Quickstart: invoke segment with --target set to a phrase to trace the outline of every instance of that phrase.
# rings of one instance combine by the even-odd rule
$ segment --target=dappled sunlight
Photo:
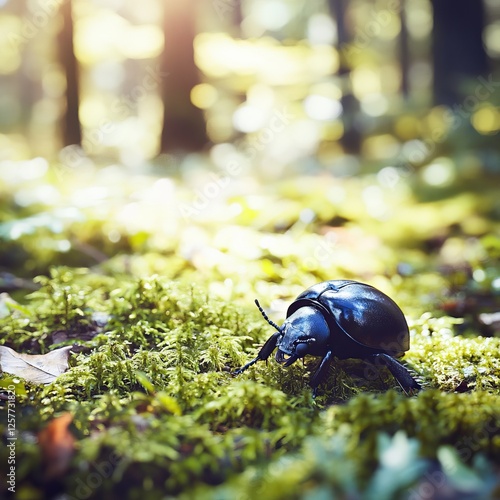
[[[0,493],[15,492],[19,498],[140,498],[297,500],[304,498],[493,498],[498,488],[500,401],[500,92],[500,6],[493,0],[443,2],[437,1],[147,0],[0,0],[0,407],[8,411],[0,429],[7,445],[0,449],[0,462],[12,465]]]
[[[2,57],[0,61],[0,74],[11,74],[17,71],[21,64],[21,54],[19,50],[16,50],[16,46],[9,41],[9,33],[17,33],[21,32],[22,22],[19,17],[12,15],[2,15],[0,18],[0,49],[2,53]]]
[[[349,8],[351,40],[338,50],[337,22],[322,9],[304,14],[296,6],[284,1],[265,2],[249,0],[243,12],[240,36],[215,29],[229,22],[238,7],[229,3],[214,4],[213,9],[206,7],[204,22],[194,41],[194,57],[201,74],[201,82],[190,89],[191,102],[205,113],[207,136],[215,144],[237,139],[240,134],[249,135],[247,145],[256,141],[252,136],[266,129],[273,112],[287,109],[298,120],[304,120],[297,131],[287,130],[288,141],[279,136],[274,152],[262,145],[257,156],[266,151],[264,161],[288,164],[317,151],[325,158],[338,159],[343,150],[331,142],[345,140],[345,121],[373,120],[363,131],[371,158],[388,160],[395,148],[385,150],[376,137],[391,133],[404,144],[408,140],[422,138],[436,144],[436,129],[442,130],[437,142],[442,143],[453,137],[455,122],[470,123],[480,135],[491,136],[499,130],[496,99],[452,117],[446,109],[440,119],[435,108],[428,113],[425,106],[418,109],[410,102],[403,114],[398,94],[402,83],[402,75],[397,60],[402,27],[398,12],[390,2],[375,7],[361,1]],[[158,64],[165,46],[162,28],[163,7],[157,0],[142,1],[140,10],[131,0],[103,5],[74,0],[74,51],[80,67],[81,96],[79,114],[83,130],[83,149],[88,156],[109,155],[130,165],[138,165],[154,157],[158,147],[162,124],[161,91],[164,79],[176,79],[178,75],[164,76]],[[2,58],[0,72],[9,75],[29,73],[34,82],[39,81],[41,93],[31,105],[28,130],[30,150],[9,133],[3,136],[17,155],[27,158],[30,154],[54,155],[59,148],[57,123],[64,111],[65,80],[52,39],[62,26],[55,8],[47,9],[36,18],[36,6],[31,6],[23,18],[8,10],[0,12]],[[406,28],[415,56],[410,58],[408,72],[415,101],[429,104],[428,91],[432,75],[426,56],[432,25],[432,11],[427,1],[420,0],[407,5]],[[9,124],[19,123],[23,114],[16,100],[0,100]],[[484,38],[487,50],[494,55],[497,23],[493,18],[485,27]],[[51,62],[42,69],[26,57],[23,67],[20,60],[31,51],[46,57]],[[359,101],[358,117],[349,118],[352,110],[342,102],[350,93]],[[392,130],[376,130],[388,116],[393,120]],[[347,76],[338,75],[343,60],[350,70]],[[302,137],[303,143],[295,153],[290,152]],[[275,36],[277,32],[289,33],[285,39]],[[297,30],[302,15],[305,25]],[[277,165],[277,176],[283,173]]]
[[[334,48],[325,45],[317,46],[296,45],[287,47],[280,44],[274,40],[266,37],[254,40],[234,40],[226,33],[205,33],[197,36],[195,40],[196,60],[199,67],[207,76],[217,78],[230,77],[234,75],[241,77],[246,76],[253,82],[258,81],[267,84],[277,85],[310,83],[322,76],[334,73],[338,68],[338,55]]]
[[[160,27],[152,24],[135,26],[130,24],[126,19],[110,11],[102,11],[98,14],[89,14],[75,24],[75,46],[76,56],[83,65],[92,65],[106,60],[145,59],[157,57],[161,52],[163,45],[163,35]]]

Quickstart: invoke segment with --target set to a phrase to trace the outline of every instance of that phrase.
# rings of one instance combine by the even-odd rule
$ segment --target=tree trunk
[[[344,133],[340,141],[346,153],[357,154],[360,152],[361,142],[361,134],[355,123],[356,116],[359,110],[359,104],[356,98],[349,89],[341,96],[341,102],[343,109],[342,117],[344,129]],[[345,23],[347,0],[328,0],[330,11],[336,22],[338,37],[338,48],[340,56],[340,62],[338,74],[345,82],[349,81],[349,76],[350,70],[346,56],[345,48],[351,40],[351,35]]]
[[[195,23],[195,17],[197,0],[165,0],[165,8],[164,27],[165,45],[161,60],[161,66],[163,78],[162,85],[162,96],[164,108],[164,115],[161,139],[161,153],[174,153],[184,151],[200,151],[208,142],[203,112],[192,104],[190,97],[191,89],[200,82],[199,74],[194,61],[194,52],[193,43],[196,32]]]
[[[410,59],[409,41],[406,14],[406,0],[400,0],[400,19],[401,23],[400,40],[400,59],[401,81],[401,92],[405,100],[409,98],[410,91],[409,73]]]
[[[233,0],[233,11],[232,20],[233,28],[235,36],[241,38],[241,25],[243,21],[243,15],[242,0]]]
[[[60,59],[65,73],[67,85],[66,90],[66,108],[63,121],[63,144],[66,146],[75,144],[80,145],[82,140],[81,131],[81,127],[79,119],[79,97],[78,64],[74,53],[73,38],[72,0],[64,0],[60,8],[63,24],[59,37]]]
[[[451,106],[460,102],[466,97],[467,91],[463,89],[464,82],[468,79],[476,78],[488,72],[488,58],[482,40],[484,24],[484,8],[481,0],[432,0],[434,14],[433,41],[433,61],[434,81],[433,90],[435,103]]]

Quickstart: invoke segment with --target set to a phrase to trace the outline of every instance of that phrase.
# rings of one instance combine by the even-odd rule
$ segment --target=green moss
[[[395,381],[385,369],[375,373],[362,360],[335,360],[317,399],[313,400],[308,381],[319,360],[309,359],[285,369],[273,361],[258,363],[236,378],[230,373],[250,359],[271,333],[256,309],[209,297],[207,284],[197,286],[154,276],[144,279],[98,275],[82,269],[74,271],[65,268],[53,270],[50,277],[39,279],[40,289],[29,296],[23,308],[0,320],[3,344],[22,351],[41,352],[54,348],[54,332],[62,332],[62,344],[77,344],[80,350],[71,359],[71,368],[48,387],[26,386],[25,394],[18,390],[18,429],[25,437],[17,443],[22,466],[17,477],[22,490],[47,496],[56,486],[43,480],[40,451],[35,436],[51,419],[68,410],[73,415],[72,432],[77,439],[76,452],[66,473],[55,482],[70,495],[85,487],[96,496],[156,499],[160,492],[185,498],[245,498],[245,492],[254,491],[263,498],[316,498],[341,496],[395,498],[413,485],[448,446],[479,477],[490,478],[488,470],[476,468],[475,460],[497,461],[500,457],[500,441],[497,435],[500,422],[498,338],[463,337],[454,335],[455,320],[426,314],[411,321],[412,347],[405,359],[422,378],[428,389],[410,399],[395,388]],[[394,448],[405,455],[412,467],[396,474],[387,464]],[[89,478],[100,477],[99,486],[89,487]],[[388,481],[386,477],[401,477],[400,482]],[[5,383],[13,378],[3,373]],[[104,314],[97,322],[95,312]]]
[[[498,459],[500,455],[500,441],[493,439],[500,428],[500,396],[481,391],[464,394],[448,394],[435,390],[425,390],[412,399],[392,391],[378,396],[363,394],[349,401],[347,405],[329,408],[322,415],[324,427],[332,435],[345,424],[350,424],[349,446],[353,453],[359,454],[368,459],[373,458],[374,440],[379,430],[392,434],[401,429],[405,431],[409,436],[419,438],[423,455],[433,458],[438,447],[445,444],[452,444],[460,448],[461,438],[473,436],[476,441],[464,453],[464,458],[468,460],[480,450]],[[366,447],[361,454],[360,446]]]
[[[415,321],[411,322],[412,329],[415,334],[412,340],[412,348],[405,358],[411,364],[415,366],[425,379],[428,385],[448,391],[466,391],[477,389],[496,393],[500,393],[500,359],[498,355],[500,351],[500,338],[466,337],[454,335],[453,328],[455,324],[461,324],[461,320],[445,317],[435,318],[427,312]]]

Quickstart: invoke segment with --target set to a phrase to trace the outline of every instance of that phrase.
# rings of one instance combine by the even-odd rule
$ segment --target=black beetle
[[[277,346],[276,361],[286,367],[308,354],[322,357],[319,366],[309,382],[315,395],[320,383],[325,379],[334,355],[339,359],[355,358],[362,359],[372,363],[385,365],[405,392],[410,393],[418,391],[422,388],[406,368],[394,358],[402,357],[409,348],[409,331],[404,315],[398,306],[391,298],[372,286],[351,280],[331,280],[314,285],[298,296],[288,309],[287,318],[281,327],[270,321],[256,299],[256,303],[265,320],[277,330],[266,342],[259,352],[256,358],[234,372],[236,376],[260,360],[267,360]]]

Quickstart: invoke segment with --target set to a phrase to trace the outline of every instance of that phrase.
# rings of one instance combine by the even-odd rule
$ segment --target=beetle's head
[[[287,367],[299,359],[304,357],[308,354],[319,356],[324,355],[326,351],[330,333],[328,326],[324,318],[322,313],[313,307],[306,306],[300,308],[287,318],[279,330],[281,334],[278,338],[276,345],[278,349],[276,355],[277,362],[282,363]]]

